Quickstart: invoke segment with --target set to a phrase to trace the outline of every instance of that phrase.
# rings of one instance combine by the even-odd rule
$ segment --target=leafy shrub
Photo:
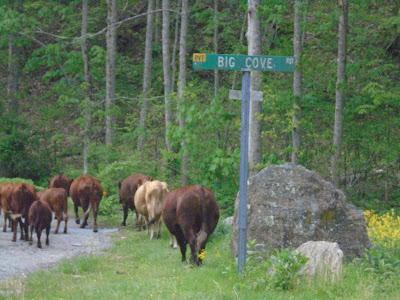
[[[368,250],[364,255],[362,262],[365,271],[374,273],[383,279],[395,276],[400,276],[400,248],[386,248],[379,246],[375,246]]]
[[[113,194],[113,195],[103,197],[100,204],[99,213],[100,215],[109,216],[115,214],[117,214],[117,211],[119,207],[119,197],[117,194]]]
[[[293,288],[299,279],[298,271],[304,266],[308,259],[304,256],[293,251],[288,249],[284,249],[279,251],[272,255],[268,261],[269,269],[267,275],[267,283],[269,287],[275,289],[288,290]]]

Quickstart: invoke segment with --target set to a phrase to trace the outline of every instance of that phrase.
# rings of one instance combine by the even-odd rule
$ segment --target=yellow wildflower
[[[206,254],[205,249],[203,249],[199,252],[198,257],[202,262],[205,258],[206,256]]]
[[[381,246],[388,247],[392,248],[400,246],[400,216],[396,216],[394,209],[382,215],[381,216],[372,211],[366,210],[364,213],[368,228],[368,234],[372,242]]]

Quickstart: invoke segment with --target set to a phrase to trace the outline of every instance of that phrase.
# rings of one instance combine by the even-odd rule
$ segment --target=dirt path
[[[68,234],[53,234],[55,222],[53,221],[52,231],[49,237],[50,242],[50,246],[45,246],[45,232],[42,233],[42,249],[37,248],[36,243],[36,235],[34,234],[32,247],[28,242],[17,240],[16,243],[11,242],[12,234],[9,229],[7,233],[2,232],[3,216],[1,216],[0,221],[1,228],[0,237],[0,281],[15,276],[24,276],[28,273],[51,266],[62,259],[69,258],[79,255],[95,253],[110,246],[111,244],[111,234],[117,231],[118,229],[99,228],[99,233],[93,233],[90,223],[88,229],[80,229],[71,217],[68,225]],[[62,222],[60,228],[62,233],[65,224]],[[19,230],[17,236],[19,239]]]

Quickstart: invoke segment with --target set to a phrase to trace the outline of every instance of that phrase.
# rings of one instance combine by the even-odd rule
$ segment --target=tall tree
[[[179,38],[179,30],[180,18],[181,4],[181,0],[178,0],[176,7],[177,13],[176,12],[175,24],[174,41],[172,53],[172,59],[171,61],[172,71],[171,90],[173,91],[175,90],[176,72],[176,66],[177,68],[176,59],[176,55],[178,46]]]
[[[214,0],[214,24],[213,43],[214,49],[214,53],[218,53],[218,0]],[[218,70],[214,70],[214,99],[216,99],[218,93],[219,85],[219,74]]]
[[[19,105],[17,97],[18,92],[19,88],[19,77],[20,73],[19,58],[19,53],[18,48],[16,44],[16,33],[12,32],[8,36],[8,68],[7,89],[7,93],[10,109],[14,114],[18,114],[19,109]],[[23,0],[18,0],[14,2],[13,7],[17,12],[22,13],[23,9]]]
[[[162,17],[162,47],[163,65],[164,87],[165,114],[165,139],[166,147],[168,151],[172,151],[172,147],[168,135],[168,130],[171,124],[172,120],[172,115],[171,102],[170,98],[172,87],[171,75],[170,54],[170,45],[169,41],[170,23],[170,16],[169,12],[170,8],[170,4],[169,0],[162,0],[162,10],[163,8]]]
[[[84,174],[88,174],[88,163],[89,147],[90,137],[91,115],[91,106],[93,102],[93,89],[90,70],[88,50],[88,42],[87,38],[88,26],[88,0],[82,0],[82,10],[81,39],[81,49],[84,71],[84,91],[85,95],[84,116],[85,122],[84,126],[83,149],[83,170]]]
[[[106,43],[107,47],[106,68],[106,96],[105,103],[106,115],[105,119],[106,119],[105,141],[106,145],[112,145],[113,132],[113,128],[114,118],[111,111],[115,98],[115,71],[116,49],[116,28],[115,24],[117,20],[117,5],[116,0],[107,0],[107,22]]]
[[[154,13],[154,42],[155,44],[159,44],[160,40],[160,30],[161,26],[160,25],[161,14],[159,11]],[[155,0],[154,7],[155,10],[159,10],[162,5],[159,0]]]
[[[151,83],[151,76],[152,54],[152,46],[153,24],[153,14],[154,0],[148,0],[147,19],[146,29],[145,52],[144,66],[143,81],[143,97],[141,109],[140,113],[139,128],[139,135],[137,145],[138,151],[143,149],[145,133],[145,123],[147,115],[148,103],[148,99]]]
[[[338,47],[337,70],[337,75],[335,99],[335,118],[333,134],[333,154],[331,158],[331,172],[332,180],[336,186],[339,184],[339,175],[338,166],[340,157],[342,140],[343,118],[344,95],[346,76],[346,61],[347,39],[348,17],[348,0],[338,0],[338,7],[340,11],[338,30]]]
[[[250,121],[249,128],[250,126],[249,143],[249,169],[251,173],[254,172],[256,166],[261,160],[261,129],[259,117],[261,110],[261,101],[251,101],[250,106]],[[248,45],[248,55],[261,55],[261,49],[260,22],[258,15],[258,11],[260,0],[248,0],[248,29],[247,33]],[[261,76],[260,72],[251,72],[251,89],[255,91],[259,91],[261,86]]]
[[[301,11],[302,0],[295,0],[294,5],[294,29],[293,42],[294,56],[296,67],[294,72],[293,81],[293,89],[294,101],[293,105],[292,128],[292,150],[291,161],[294,163],[298,163],[298,156],[300,145],[300,130],[299,126],[300,118],[301,82],[302,78],[302,73],[300,60],[301,60],[302,47],[301,16]]]
[[[179,126],[182,132],[184,132],[185,124],[185,117],[183,113],[184,94],[186,86],[186,61],[187,43],[187,39],[188,19],[189,9],[188,0],[182,0],[181,21],[180,33],[179,50],[179,66],[178,89],[178,103],[179,107],[178,112],[178,116]],[[182,185],[186,185],[188,182],[188,169],[189,165],[187,149],[187,143],[186,138],[184,133],[183,135],[181,145],[182,158],[181,167],[181,171],[182,175],[181,179]]]

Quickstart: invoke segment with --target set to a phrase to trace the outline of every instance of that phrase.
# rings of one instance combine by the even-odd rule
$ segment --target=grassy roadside
[[[154,241],[149,241],[145,232],[136,232],[130,228],[122,230],[114,236],[114,246],[102,255],[80,257],[64,262],[49,270],[36,272],[24,279],[14,280],[0,286],[1,294],[14,299],[174,299],[364,299],[400,299],[399,286],[393,281],[387,282],[370,273],[364,271],[359,265],[351,264],[345,266],[343,279],[337,283],[331,284],[317,281],[300,283],[294,290],[286,292],[280,291],[268,291],[262,286],[255,283],[265,275],[265,270],[252,266],[242,279],[236,273],[236,268],[229,249],[229,235],[220,228],[208,245],[205,263],[200,269],[181,263],[178,251],[170,249],[167,232],[163,230],[162,239]]]

